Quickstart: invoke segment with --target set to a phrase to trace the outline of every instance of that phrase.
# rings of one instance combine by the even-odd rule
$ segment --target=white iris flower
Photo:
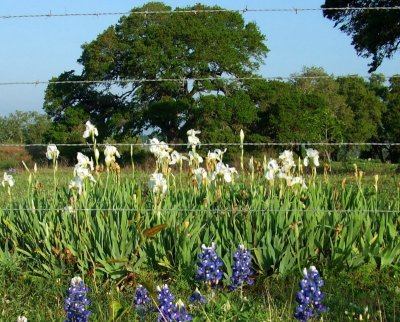
[[[105,157],[105,161],[107,168],[111,165],[112,162],[115,162],[115,156],[119,158],[120,158],[120,155],[116,147],[111,145],[106,144],[104,152]]]
[[[188,158],[184,156],[177,151],[174,150],[171,154],[170,156],[171,160],[169,164],[171,165],[176,164],[182,164],[183,160],[189,161],[188,160]]]
[[[150,178],[148,182],[148,187],[153,193],[154,194],[159,194],[157,193],[164,194],[165,194],[167,190],[167,183],[165,178],[164,178],[162,173],[153,173]]]
[[[310,148],[305,150],[306,152],[306,156],[303,162],[304,162],[304,166],[308,166],[310,162],[309,160],[311,160],[312,164],[312,166],[317,167],[320,165],[319,162],[319,153],[317,150]]]
[[[3,187],[12,187],[16,184],[15,183],[14,179],[12,175],[8,174],[5,172],[3,177],[2,184]]]
[[[90,168],[90,170],[94,170],[94,168],[93,161],[88,158],[88,157],[83,154],[79,152],[78,151],[77,156],[78,164],[75,166],[79,166],[85,168]]]
[[[77,191],[79,195],[81,195],[83,191],[83,179],[81,177],[77,176],[71,180],[71,181],[69,185],[69,190],[73,190]]]
[[[58,159],[60,153],[56,146],[57,145],[51,144],[50,143],[47,147],[46,158],[50,160],[54,160]]]
[[[188,147],[192,146],[192,149],[196,147],[196,146],[200,144],[200,140],[199,139],[196,135],[201,133],[201,131],[197,131],[197,130],[192,129],[188,131],[187,130],[188,140]]]
[[[216,166],[215,171],[212,173],[211,178],[212,181],[220,179],[222,179],[226,182],[229,183],[233,182],[233,175],[238,172],[236,170],[234,167],[229,167],[221,162],[219,162]]]
[[[94,136],[98,136],[98,131],[96,127],[89,121],[87,121],[85,125],[86,127],[86,129],[83,134],[83,138],[93,137],[94,139]]]
[[[199,187],[203,184],[207,184],[208,180],[208,176],[207,171],[203,168],[202,167],[195,169],[193,172],[194,175]]]
[[[267,167],[267,171],[265,174],[266,179],[270,181],[274,179],[276,174],[280,171],[279,165],[275,159],[272,159],[268,162]]]

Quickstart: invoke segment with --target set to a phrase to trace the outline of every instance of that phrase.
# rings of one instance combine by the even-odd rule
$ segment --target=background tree
[[[47,115],[36,112],[29,112],[17,111],[4,117],[0,117],[0,143],[32,144],[33,143],[45,143],[46,138],[46,134],[50,127],[51,123]]]
[[[360,77],[350,76],[348,77],[342,77],[338,79],[339,87],[339,94],[344,96],[354,115],[354,121],[345,138],[347,142],[367,142],[371,140],[375,142],[378,138],[379,129],[382,125],[382,115],[385,111],[386,107],[382,100],[375,95],[374,91],[369,88],[369,83]]]
[[[352,125],[354,115],[353,112],[346,102],[346,98],[339,93],[339,85],[335,78],[327,74],[323,68],[315,67],[304,67],[301,73],[293,75],[291,82],[296,89],[306,94],[318,95],[323,102],[320,107],[319,115],[322,116],[318,123],[321,125],[319,137],[319,142],[338,142],[342,141],[346,138],[346,134],[350,129]]]
[[[386,105],[370,86],[369,82],[360,77],[352,76],[338,78],[339,88],[339,94],[344,96],[348,105],[351,109],[354,115],[353,123],[350,128],[346,133],[345,140],[347,142],[379,142],[383,125],[382,120],[382,116],[386,109]],[[362,152],[364,157],[376,157],[373,155],[374,149],[370,146],[361,146],[357,147],[346,147],[346,152],[353,151],[357,153]]]
[[[265,39],[254,23],[245,23],[240,13],[234,12],[183,14],[134,14],[138,11],[168,11],[172,8],[158,2],[154,2],[132,10],[132,14],[121,18],[117,24],[108,28],[93,41],[83,45],[83,52],[78,61],[83,65],[82,75],[76,75],[73,71],[64,73],[55,79],[64,79],[118,81],[129,79],[139,81],[127,82],[120,82],[114,85],[108,84],[50,84],[46,92],[45,111],[57,122],[69,128],[67,110],[75,109],[80,111],[107,131],[107,136],[129,136],[135,133],[139,133],[145,128],[154,127],[167,137],[185,132],[185,123],[193,123],[194,114],[192,113],[200,96],[217,94],[229,96],[231,87],[229,82],[218,80],[198,80],[186,82],[177,81],[147,82],[141,80],[148,79],[184,79],[252,76],[263,60],[268,50],[264,43]],[[182,9],[195,10],[221,8],[196,5]],[[155,116],[154,111],[162,112]]]
[[[245,137],[250,142],[271,142],[276,139],[276,131],[270,121],[273,107],[276,108],[277,102],[281,96],[293,91],[293,86],[286,82],[274,80],[262,80],[259,79],[255,80],[247,80],[242,88],[249,96],[255,105],[257,112],[257,121],[251,126],[251,134]]]
[[[318,96],[321,101],[319,108],[314,113],[317,118],[314,122],[314,130],[318,131],[317,141],[329,143],[334,142],[344,142],[347,138],[347,134],[353,125],[354,118],[354,114],[350,107],[346,102],[346,98],[339,93],[339,85],[335,78],[327,74],[323,68],[315,67],[304,67],[301,73],[293,75],[291,82],[296,90],[303,92],[305,94]],[[326,158],[330,161],[332,157],[332,153],[337,154],[338,149],[330,146],[324,146]]]
[[[355,48],[358,54],[363,57],[372,57],[372,62],[369,64],[370,68],[370,72],[375,71],[380,65],[384,58],[391,58],[399,48],[400,40],[400,10],[324,10],[323,15],[327,18],[335,22],[335,26],[352,37],[352,44]],[[400,5],[400,0],[326,0],[322,8],[353,7],[392,7]]]
[[[251,133],[251,128],[257,120],[257,112],[256,107],[248,94],[243,91],[238,91],[231,96],[217,95],[207,95],[200,97],[194,112],[195,120],[191,125],[202,130],[202,139],[207,142],[238,142],[240,130],[243,129],[245,133]],[[246,141],[249,141],[247,137]]]
[[[73,71],[67,71],[52,79],[52,81],[70,82],[72,83],[50,83],[47,88],[45,94],[44,109],[53,122],[53,125],[49,132],[48,138],[51,141],[59,143],[81,143],[85,141],[82,137],[85,120],[91,119],[96,125],[99,130],[100,140],[106,137],[113,137],[120,138],[122,132],[131,135],[138,134],[134,131],[129,131],[134,127],[132,122],[136,125],[137,119],[130,108],[131,103],[124,103],[118,95],[108,91],[101,91],[103,87],[92,83],[74,83],[74,81],[85,81],[84,77],[80,75],[75,75]]]
[[[397,74],[397,77],[393,77],[388,81],[390,82],[389,89],[387,96],[387,110],[383,116],[383,142],[399,142],[400,134],[400,79]],[[399,163],[400,159],[400,147],[396,146],[389,146],[388,149],[389,154],[388,157],[391,162]]]
[[[17,111],[8,115],[9,116],[0,117],[0,143],[9,144],[29,144],[46,143],[46,136],[51,125],[51,121],[47,115],[36,112],[29,112]],[[5,146],[0,148],[0,169],[14,168],[22,165],[20,161],[24,161],[28,165],[32,166],[34,162],[41,162],[44,158],[45,148],[33,146],[28,147],[18,146]]]

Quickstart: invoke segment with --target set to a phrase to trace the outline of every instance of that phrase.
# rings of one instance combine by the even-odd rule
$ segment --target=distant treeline
[[[136,106],[135,111],[140,111],[132,128],[122,127],[114,125],[100,115],[95,116],[87,115],[81,107],[68,107],[59,122],[53,122],[45,115],[34,112],[17,112],[5,117],[0,117],[0,143],[84,143],[82,136],[85,121],[90,118],[99,128],[99,142],[134,142],[145,132],[170,142],[185,142],[187,129],[192,128],[201,130],[201,142],[238,142],[240,129],[246,133],[245,142],[372,142],[391,143],[400,141],[400,78],[394,77],[388,80],[378,74],[373,74],[368,80],[357,76],[335,78],[328,75],[320,68],[305,68],[301,74],[297,74],[289,81],[250,80],[240,83],[230,83],[225,95],[214,93],[197,97],[193,105],[168,97],[140,109]],[[384,161],[399,162],[400,148],[388,145],[366,147],[328,148],[325,156],[334,160],[346,157],[350,153],[356,153],[365,158],[378,158]],[[134,137],[129,133],[136,133]]]

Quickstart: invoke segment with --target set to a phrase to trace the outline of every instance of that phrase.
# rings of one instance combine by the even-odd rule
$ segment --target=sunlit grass
[[[164,146],[154,152],[158,162],[146,166],[156,172],[149,184],[152,171],[143,171],[134,166],[119,168],[114,155],[110,155],[106,166],[100,166],[95,153],[95,161],[81,155],[82,163],[74,169],[66,167],[46,167],[18,169],[14,176],[15,186],[0,190],[0,233],[1,247],[0,270],[3,275],[2,314],[7,319],[20,314],[29,315],[30,320],[61,320],[63,316],[63,300],[70,278],[75,275],[83,276],[91,289],[93,321],[136,319],[131,300],[136,285],[147,283],[154,297],[155,285],[166,283],[186,302],[195,286],[208,290],[194,279],[200,246],[215,243],[218,256],[222,259],[224,274],[218,294],[203,308],[189,307],[196,321],[290,321],[293,315],[298,284],[303,267],[317,266],[326,281],[326,304],[330,309],[326,314],[328,321],[342,321],[349,318],[349,314],[366,314],[365,306],[374,320],[387,320],[399,315],[394,296],[398,279],[396,268],[400,263],[400,208],[399,177],[384,174],[395,171],[395,166],[366,163],[357,166],[345,164],[343,173],[338,164],[304,167],[301,160],[294,162],[289,151],[276,163],[281,169],[274,169],[267,161],[244,158],[243,170],[221,163],[222,151],[206,157],[199,172],[201,152],[192,144],[188,164],[169,164],[171,150]],[[251,251],[256,283],[254,287],[246,286],[244,299],[235,292],[228,291],[232,269],[232,254],[241,244]],[[374,294],[374,300],[364,304],[363,297],[369,298]]]

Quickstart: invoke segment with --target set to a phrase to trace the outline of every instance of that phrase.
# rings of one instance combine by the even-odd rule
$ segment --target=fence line
[[[149,10],[139,11],[117,12],[103,12],[81,13],[53,13],[51,12],[43,14],[29,14],[7,15],[1,15],[0,19],[11,19],[34,18],[43,18],[66,17],[78,17],[95,16],[95,17],[120,15],[139,15],[162,14],[187,14],[210,13],[225,13],[229,12],[234,13],[257,13],[280,12],[289,12],[296,13],[322,11],[383,11],[400,10],[400,6],[381,6],[379,7],[351,7],[309,8],[249,8],[245,7],[244,9],[208,9],[172,10]]]
[[[388,142],[384,143],[374,142],[343,142],[339,143],[329,142],[274,142],[258,143],[244,142],[243,144],[239,143],[219,142],[215,143],[202,143],[197,147],[208,146],[273,146],[339,146],[337,147],[346,146],[383,146],[387,147],[396,146],[400,146],[400,142]],[[143,143],[97,143],[96,146],[105,146],[110,145],[124,147],[145,147],[155,145],[150,143],[145,142]],[[50,144],[44,144],[40,143],[36,144],[15,144],[1,143],[0,147],[46,147]],[[55,146],[62,147],[92,147],[94,144],[84,143],[60,143]],[[165,143],[171,146],[191,146],[187,143]]]
[[[101,84],[110,85],[115,84],[138,83],[171,82],[183,83],[197,81],[230,81],[234,82],[250,80],[291,80],[326,79],[355,78],[370,79],[372,76],[360,75],[352,75],[324,76],[320,75],[310,76],[297,76],[281,76],[259,77],[212,77],[190,78],[156,78],[152,79],[148,78],[136,79],[126,79],[104,80],[68,80],[44,81],[40,80],[34,81],[6,81],[0,82],[0,86],[21,85],[33,85],[64,84]],[[400,78],[400,75],[395,74],[391,76],[381,75],[379,76],[385,79]]]
[[[201,212],[224,213],[269,213],[273,212],[278,213],[291,213],[295,212],[308,213],[374,213],[384,214],[395,213],[400,214],[400,210],[388,210],[378,209],[374,210],[370,209],[267,209],[269,208],[261,209],[235,209],[231,208],[225,209],[212,209],[184,208],[179,208],[175,209],[171,208],[162,209],[142,208],[144,209],[136,208],[75,208],[69,209],[66,207],[64,208],[0,208],[0,211],[6,212],[17,211],[47,212],[48,211],[73,212],[82,211],[90,211],[94,210],[99,211],[108,211],[123,212],[127,211],[134,212],[166,212],[164,213],[173,212],[193,212],[197,213]]]

